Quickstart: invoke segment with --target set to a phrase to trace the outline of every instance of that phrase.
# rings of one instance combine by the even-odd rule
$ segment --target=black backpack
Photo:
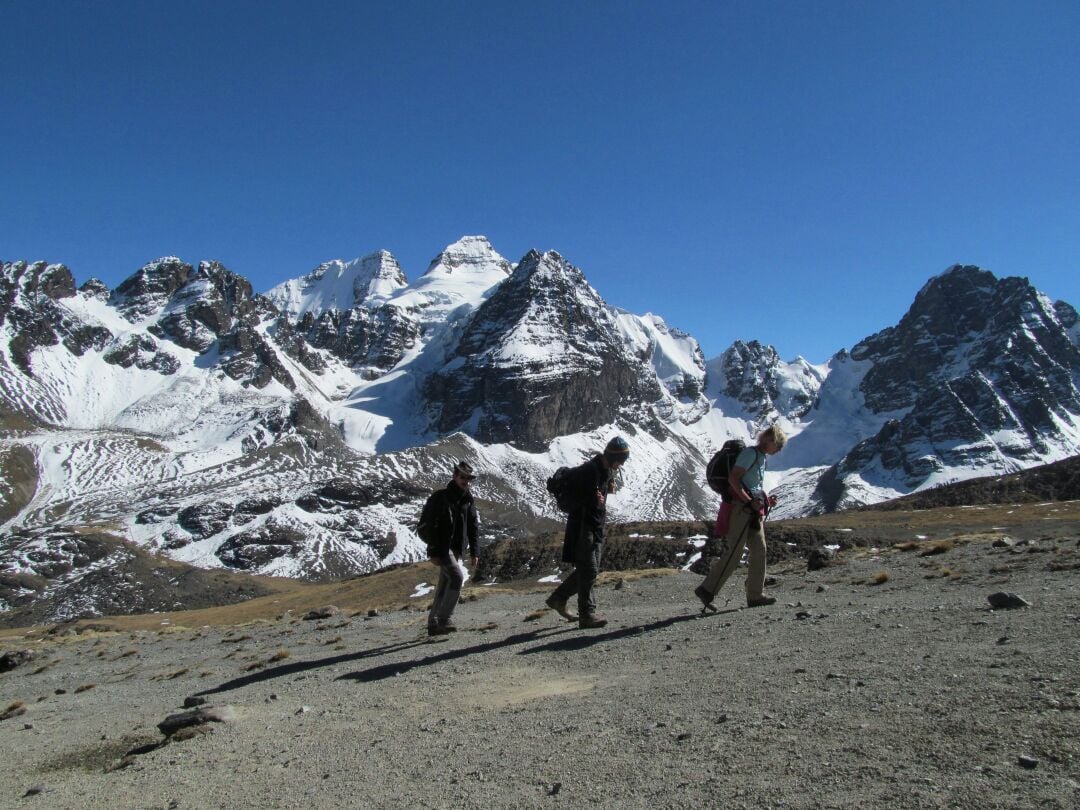
[[[738,456],[747,447],[741,439],[730,439],[723,444],[720,450],[716,452],[708,464],[706,470],[707,483],[712,490],[721,495],[723,501],[729,503],[732,499],[728,478]]]
[[[564,466],[558,468],[551,477],[547,478],[546,487],[548,492],[554,496],[557,508],[564,512],[570,512],[575,506],[570,484],[570,468]]]

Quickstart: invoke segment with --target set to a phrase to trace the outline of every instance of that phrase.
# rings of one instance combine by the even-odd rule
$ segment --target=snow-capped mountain
[[[955,267],[929,281],[904,319],[817,367],[800,358],[785,363],[768,344],[742,340],[707,362],[696,340],[653,314],[638,316],[609,306],[580,270],[557,253],[530,251],[515,265],[499,255],[485,237],[465,237],[443,250],[414,282],[386,250],[351,261],[334,260],[261,296],[244,278],[211,261],[192,266],[173,256],[150,262],[112,291],[93,278],[79,288],[64,265],[20,262],[2,264],[0,294],[0,573],[33,578],[47,559],[53,588],[80,575],[77,553],[64,557],[64,537],[92,527],[192,565],[319,579],[419,558],[423,550],[411,527],[428,490],[443,484],[455,458],[468,458],[482,474],[476,485],[488,537],[519,534],[560,520],[542,485],[555,466],[579,462],[620,432],[632,446],[612,519],[696,518],[713,513],[717,498],[703,486],[705,460],[730,436],[750,440],[763,425],[779,421],[791,438],[785,451],[771,460],[770,482],[782,494],[781,517],[876,500],[965,476],[1012,470],[1072,455],[1080,448],[1080,326],[1072,306],[1048,299],[1020,278],[999,279],[977,268]]]
[[[927,282],[898,326],[887,328],[832,358],[830,375],[819,392],[818,409],[835,409],[821,421],[823,436],[836,431],[843,406],[861,400],[860,422],[849,427],[849,437],[861,439],[837,460],[818,455],[819,461],[834,462],[811,497],[813,511],[829,511],[849,505],[881,500],[938,484],[973,477],[1006,473],[1076,454],[1080,445],[1080,361],[1078,314],[1068,303],[1051,301],[1022,278],[999,279],[975,266],[956,266]],[[806,447],[821,439],[813,422],[791,443],[796,451],[784,461],[792,465],[806,457]]]

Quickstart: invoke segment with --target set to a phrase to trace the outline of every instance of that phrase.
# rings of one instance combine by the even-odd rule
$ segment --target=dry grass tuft
[[[324,642],[325,645],[331,645],[339,643],[343,641],[343,637],[339,635],[335,637]]]
[[[524,621],[528,622],[531,621],[535,621],[543,617],[549,613],[549,609],[543,609],[535,610],[529,613],[524,617]]]
[[[22,700],[15,700],[0,714],[0,721],[1,721],[24,714],[26,710],[25,705]]]
[[[291,652],[287,649],[281,648],[273,654],[269,660],[270,663],[281,661],[286,659],[291,656]]]
[[[77,694],[88,691],[96,687],[97,684],[89,683],[78,686],[74,690],[74,694]]]
[[[869,585],[881,585],[889,580],[889,575],[887,571],[881,570],[872,575],[869,581]]]
[[[897,550],[904,551],[906,552],[915,550],[919,547],[920,543],[913,541],[908,541],[899,543],[894,546]]]
[[[949,539],[932,543],[922,549],[919,556],[923,557],[936,555],[945,553],[951,550],[955,547],[955,543]]]
[[[244,668],[244,672],[249,672],[261,669],[266,665],[262,662],[257,661]]]

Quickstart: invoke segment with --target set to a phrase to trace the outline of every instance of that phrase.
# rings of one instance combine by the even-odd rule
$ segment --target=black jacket
[[[612,473],[610,469],[605,467],[602,455],[597,454],[593,459],[569,470],[569,487],[575,504],[568,514],[563,550],[563,561],[573,563],[576,559],[575,552],[578,542],[583,541],[598,543],[603,541],[606,516],[606,497],[610,488]],[[603,504],[599,503],[598,493],[604,495]]]
[[[452,550],[460,560],[467,540],[471,556],[478,556],[478,515],[471,492],[462,490],[452,479],[445,489],[434,492],[428,499],[422,511],[417,533],[427,543],[429,557],[442,557]]]

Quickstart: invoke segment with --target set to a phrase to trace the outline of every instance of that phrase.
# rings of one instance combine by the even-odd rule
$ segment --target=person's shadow
[[[369,683],[401,675],[415,669],[504,647],[525,644],[542,638],[559,637],[548,642],[519,651],[519,656],[545,652],[563,652],[583,649],[593,645],[663,629],[682,622],[695,620],[703,617],[699,612],[623,628],[599,634],[575,635],[569,638],[561,638],[568,632],[578,632],[575,626],[553,628],[551,633],[546,629],[538,629],[509,636],[502,640],[450,650],[439,654],[402,662],[380,665],[356,672],[339,676],[337,680],[351,680],[363,683]],[[738,608],[710,614],[714,616],[736,611]]]
[[[510,646],[515,646],[554,636],[561,637],[520,651],[519,655],[580,650],[596,644],[642,634],[704,617],[699,613],[692,613],[597,634],[575,635],[569,638],[560,638],[567,633],[578,631],[574,625],[539,628],[509,636],[503,639],[464,647],[407,661],[384,664],[339,676],[336,680],[351,680],[363,683],[375,682],[406,673],[414,669]],[[363,651],[307,661],[296,661],[257,671],[225,682],[215,687],[199,691],[194,696],[208,696],[291,675],[344,663],[377,657],[431,644],[425,637],[396,643]],[[715,616],[738,611],[734,608],[709,615]]]

